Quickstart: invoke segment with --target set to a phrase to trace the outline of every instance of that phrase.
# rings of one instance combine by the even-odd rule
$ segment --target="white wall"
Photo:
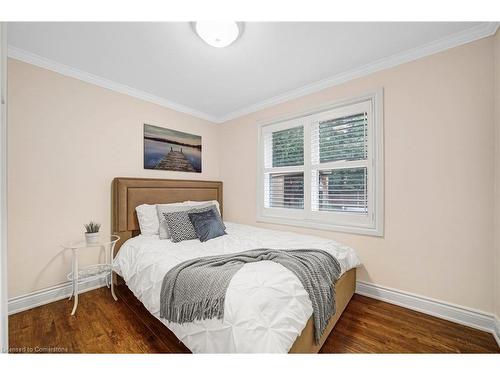
[[[264,227],[295,231],[332,238],[352,246],[357,250],[364,264],[357,277],[361,280],[402,290],[488,312],[493,312],[493,214],[494,155],[493,92],[493,38],[488,38],[358,79],[230,121],[222,125],[218,136],[225,141],[221,152],[220,165],[224,186],[225,216],[227,220],[256,225],[256,198],[257,122],[304,110],[337,100],[347,99],[379,87],[384,87],[385,141],[385,234],[383,238],[258,223]]]
[[[103,224],[101,233],[109,235],[111,222],[111,181],[116,176],[219,180],[218,145],[215,124],[127,96],[9,58],[8,116],[9,124],[8,178],[9,198],[8,202],[9,240],[8,262],[9,266],[9,297],[15,297],[64,282],[70,267],[70,254],[63,253],[60,244],[65,241],[82,238],[83,224],[93,219]],[[143,123],[194,133],[202,136],[202,174],[147,170],[143,170]],[[90,250],[83,259],[87,263],[96,261],[98,254]]]

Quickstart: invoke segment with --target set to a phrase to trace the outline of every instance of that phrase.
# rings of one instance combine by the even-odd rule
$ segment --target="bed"
[[[113,231],[122,238],[116,247],[114,270],[123,279],[130,290],[152,315],[162,322],[166,330],[171,330],[193,353],[267,352],[288,353],[317,353],[328,336],[354,293],[356,277],[356,268],[360,263],[356,253],[350,248],[327,239],[259,228],[225,221],[227,235],[202,243],[198,239],[174,243],[169,240],[161,240],[156,236],[144,236],[140,234],[135,208],[140,204],[170,203],[186,201],[218,201],[223,216],[222,183],[215,181],[172,180],[158,179],[115,178],[113,182]],[[161,283],[166,272],[180,262],[197,257],[230,253],[262,247],[275,248],[321,248],[335,256],[341,265],[342,274],[336,284],[336,310],[319,342],[314,339],[314,325],[311,317],[312,309],[310,300],[300,281],[288,270],[275,262],[265,261],[245,265],[233,278],[227,291],[223,320],[210,319],[183,324],[168,322],[159,317]]]

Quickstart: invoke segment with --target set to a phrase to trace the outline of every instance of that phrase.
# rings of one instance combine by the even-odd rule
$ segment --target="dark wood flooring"
[[[126,287],[120,285],[117,289],[118,302],[113,301],[108,288],[102,288],[80,295],[80,301],[76,316],[71,316],[72,301],[63,300],[9,316],[9,343],[11,352],[104,353],[189,353],[188,349],[156,319],[152,317]],[[354,296],[322,348],[321,353],[500,353],[500,350],[491,334],[359,295]]]

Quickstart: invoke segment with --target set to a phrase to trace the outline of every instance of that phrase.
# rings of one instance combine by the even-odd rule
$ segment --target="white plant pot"
[[[85,235],[86,243],[90,245],[91,244],[95,244],[99,243],[99,232],[95,233],[85,233]]]

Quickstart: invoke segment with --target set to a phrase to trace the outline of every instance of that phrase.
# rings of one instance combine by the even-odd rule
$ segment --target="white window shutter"
[[[264,182],[264,191],[265,207],[272,208],[279,208],[304,209],[304,172],[296,169],[298,167],[303,168],[304,160],[304,126],[296,126],[280,130],[267,132],[264,136],[264,162],[266,170]],[[293,166],[293,170],[286,170]]]
[[[359,106],[354,106],[352,113],[345,116],[345,112],[337,116],[333,110],[331,116],[315,122],[311,129],[312,177],[311,175],[312,211],[341,212],[368,214],[368,114],[366,110],[359,111]]]

